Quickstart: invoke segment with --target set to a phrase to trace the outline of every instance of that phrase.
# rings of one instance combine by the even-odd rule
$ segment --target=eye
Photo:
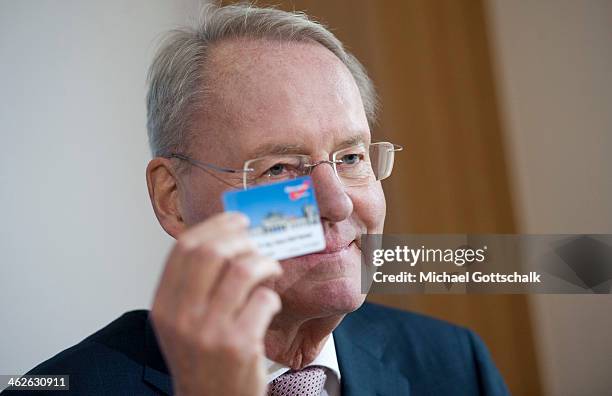
[[[279,163],[270,167],[265,173],[268,176],[279,176],[283,174],[283,172],[287,172],[287,165],[285,164]]]
[[[352,154],[347,154],[343,156],[342,156],[341,160],[343,164],[352,165],[357,164],[358,162],[362,160],[362,155],[354,153]]]

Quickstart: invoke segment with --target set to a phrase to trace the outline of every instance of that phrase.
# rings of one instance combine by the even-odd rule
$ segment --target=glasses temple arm
[[[203,167],[221,172],[237,174],[238,173],[242,173],[254,171],[251,169],[233,169],[221,167],[217,166],[213,164],[201,162],[188,157],[181,154],[171,154],[170,157],[180,159],[186,161],[195,166],[199,167]]]

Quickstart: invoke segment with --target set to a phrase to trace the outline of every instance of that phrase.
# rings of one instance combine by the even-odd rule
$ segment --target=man
[[[375,121],[376,100],[372,85],[361,66],[329,31],[300,14],[244,5],[221,7],[207,6],[197,28],[174,31],[161,47],[150,70],[148,102],[148,128],[153,157],[145,174],[154,211],[164,230],[177,240],[159,282],[150,314],[144,310],[128,313],[97,333],[32,370],[31,374],[70,374],[70,394],[189,395],[498,395],[508,393],[483,344],[468,330],[425,317],[364,303],[360,280],[360,234],[382,233],[386,207],[380,180],[389,174],[370,167],[367,155],[376,154],[392,165],[392,144],[372,145],[370,127]],[[220,194],[231,188],[249,188],[262,182],[288,179],[310,173],[314,183],[326,241],[325,251],[278,262],[260,255],[247,236],[248,219],[238,213],[222,213]],[[340,164],[366,163],[369,171],[356,176],[338,172]],[[258,169],[260,163],[271,165]]]

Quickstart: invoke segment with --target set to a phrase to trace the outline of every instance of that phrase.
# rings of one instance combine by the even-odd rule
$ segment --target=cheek
[[[362,224],[364,224],[368,233],[373,233],[378,234],[383,232],[384,223],[386,212],[386,202],[383,190],[380,181],[367,186],[347,191],[354,205],[354,214]]]
[[[199,177],[190,177],[185,179],[189,181],[189,185],[185,186],[182,201],[182,213],[184,222],[190,226],[196,224],[215,214],[224,211],[220,197],[226,186],[216,183],[207,183]]]

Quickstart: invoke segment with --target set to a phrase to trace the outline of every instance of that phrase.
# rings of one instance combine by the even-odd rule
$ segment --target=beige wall
[[[519,228],[523,233],[612,233],[612,74],[612,3],[608,0],[542,0],[532,1],[487,0],[491,38],[501,107],[508,148],[508,158]],[[548,395],[609,395],[612,387],[612,295],[588,296],[536,296],[530,300],[543,386]]]

